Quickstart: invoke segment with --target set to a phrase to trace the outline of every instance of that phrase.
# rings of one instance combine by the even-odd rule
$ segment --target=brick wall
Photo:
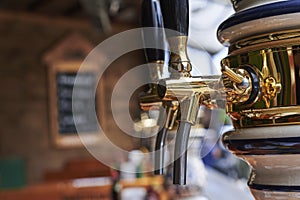
[[[51,142],[51,137],[49,129],[49,122],[47,66],[42,61],[42,55],[66,35],[73,31],[77,31],[83,34],[87,38],[91,40],[95,45],[106,37],[101,35],[92,27],[87,25],[80,27],[73,26],[71,27],[54,24],[27,21],[15,19],[0,19],[0,105],[0,154],[1,158],[20,157],[25,160],[26,168],[26,177],[28,183],[35,183],[41,181],[45,171],[49,169],[59,169],[69,159],[82,157],[87,158],[92,157],[84,148],[72,149],[58,149],[53,146]],[[121,136],[130,142],[126,142],[125,148],[133,148],[134,140],[125,136]],[[138,53],[137,59],[124,59],[136,66],[140,61],[141,53]],[[117,128],[111,128],[112,138],[120,137],[121,134]],[[119,65],[124,65],[124,62],[119,62]]]

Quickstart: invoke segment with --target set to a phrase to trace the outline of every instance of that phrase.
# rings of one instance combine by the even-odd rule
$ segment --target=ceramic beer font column
[[[243,88],[230,80],[230,74],[224,73],[223,79],[227,94],[227,111],[234,124],[235,131],[226,133],[223,137],[223,142],[226,147],[239,157],[247,161],[252,168],[252,173],[248,184],[255,198],[272,200],[281,199],[300,199],[300,19],[300,0],[279,1],[269,0],[262,1],[232,0],[236,13],[221,24],[218,31],[219,40],[229,47],[229,55],[222,60],[222,69],[226,71],[228,67],[240,76],[247,78],[249,86]]]

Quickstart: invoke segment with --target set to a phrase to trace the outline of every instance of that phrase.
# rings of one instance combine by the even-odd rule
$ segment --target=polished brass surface
[[[262,86],[263,99],[265,103],[267,108],[271,107],[270,106],[270,100],[274,99],[279,92],[280,94],[281,88],[281,84],[276,82],[276,81],[274,77],[266,77],[264,81],[263,88]]]
[[[231,113],[231,114],[233,118],[238,119],[237,124],[238,122],[240,127],[257,126],[266,126],[283,125],[300,124],[300,106],[293,106],[289,107],[278,107],[266,109],[254,109],[244,110],[239,113]]]
[[[169,105],[166,105],[167,109],[167,116],[165,124],[165,128],[169,130],[171,130],[175,127],[175,123],[177,119],[178,113],[178,111],[179,105],[177,101],[171,101],[170,100]]]
[[[140,106],[143,111],[148,111],[152,109],[159,109],[162,105],[163,107],[163,102],[161,98],[159,96],[157,92],[157,85],[155,84],[151,84],[150,86],[150,90],[144,95],[140,97],[139,102]]]
[[[236,128],[262,126],[296,124],[300,124],[300,42],[299,37],[296,44],[290,45],[290,37],[297,35],[289,33],[289,37],[281,37],[277,36],[276,39],[272,38],[266,44],[251,42],[255,45],[244,46],[244,48],[238,49],[231,48],[230,54],[222,62],[223,67],[229,67],[232,71],[236,72],[241,69],[245,70],[244,76],[248,77],[249,83],[248,91],[244,90],[239,91],[231,77],[230,79],[227,73],[223,73],[225,90],[227,94],[227,103],[228,101],[227,111],[231,117]]]
[[[139,101],[140,107],[143,111],[148,112],[151,110],[159,110],[163,107],[167,113],[165,122],[164,127],[168,129],[168,130],[172,130],[175,124],[178,114],[179,102],[176,100],[165,100],[160,97],[157,92],[157,85],[153,84],[150,90],[146,95],[141,96]],[[163,112],[165,111],[160,111]]]
[[[211,96],[214,96],[219,88],[219,76],[208,76],[204,77],[197,77],[174,79],[167,80],[164,82],[165,88],[165,92],[161,99],[168,101],[175,101],[177,100],[180,105],[181,116],[180,121],[184,121],[191,124],[195,124],[199,107],[201,105],[205,105],[209,107],[217,107],[217,102],[212,100]]]
[[[225,75],[234,82],[240,84],[243,82],[244,77],[235,72],[227,66],[224,66],[222,70],[222,73]]]
[[[229,49],[230,54],[237,54],[254,51],[258,49],[270,48],[275,47],[290,46],[299,45],[300,43],[300,29],[295,29],[297,30],[285,31],[279,32],[261,35],[252,36],[242,40],[238,41],[230,46]]]
[[[168,38],[171,54],[170,67],[174,69],[176,73],[174,74],[173,72],[173,77],[178,77],[178,75],[185,77],[190,77],[190,71],[192,70],[192,66],[189,58],[187,54],[187,43],[188,37],[186,36],[179,36],[175,37],[172,37]]]
[[[169,78],[170,77],[170,73],[168,67],[169,63],[166,61],[162,60],[159,60],[155,61],[147,63],[147,65],[149,72],[149,76],[152,83],[158,83],[160,80]],[[152,84],[151,88],[153,86]]]
[[[222,67],[226,70],[222,70],[223,76],[223,82],[225,87],[224,88],[227,94],[227,104],[231,104],[240,103],[246,102],[250,97],[252,90],[252,81],[248,73],[245,69],[240,68],[242,69],[237,68],[232,70],[226,66]],[[242,77],[240,82],[236,81],[232,76],[233,72],[234,73],[240,77]],[[229,69],[231,70],[230,74],[228,74]]]
[[[167,78],[168,76],[168,75],[165,69],[166,67],[166,65],[164,61],[160,60],[158,60],[158,61],[150,63],[149,70],[150,79],[153,81],[158,81],[164,78]]]
[[[179,111],[178,110],[180,105],[181,118],[179,120],[188,122],[195,125],[199,106],[204,105],[210,108],[218,107],[217,102],[214,100],[217,99],[221,99],[223,97],[216,97],[217,95],[221,95],[219,91],[220,77],[218,76],[207,76],[205,77],[197,77],[173,79],[168,79],[158,84],[164,85],[164,92],[160,91],[159,86],[154,84],[152,86],[150,91],[145,95],[140,97],[140,106],[142,110],[147,111],[154,109],[158,109],[161,107],[167,107],[170,113],[167,115],[166,128],[171,129],[173,126]],[[186,112],[186,115],[182,114]]]

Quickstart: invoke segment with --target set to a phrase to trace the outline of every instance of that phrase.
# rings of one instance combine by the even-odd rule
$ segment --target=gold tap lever
[[[236,83],[238,88],[244,89],[249,87],[250,86],[250,82],[248,78],[244,75],[242,75],[236,72],[231,69],[226,65],[224,65],[223,67],[222,65],[222,70],[221,70],[223,75],[227,76],[232,82]]]
[[[227,66],[224,66],[222,70],[222,72],[223,74],[228,76],[232,81],[237,83],[240,84],[243,82],[244,77],[243,77],[240,75],[236,73]]]

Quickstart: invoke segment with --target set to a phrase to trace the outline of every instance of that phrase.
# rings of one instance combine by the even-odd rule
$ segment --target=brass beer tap
[[[158,152],[155,157],[155,174],[163,174],[164,154],[162,150],[165,145],[167,130],[172,129],[176,119],[179,123],[176,135],[174,154],[173,173],[173,184],[186,185],[187,152],[189,135],[192,126],[196,124],[197,117],[200,106],[203,105],[211,109],[219,107],[218,102],[214,100],[215,96],[222,96],[222,91],[225,91],[230,98],[234,97],[233,101],[248,101],[250,97],[253,99],[253,92],[256,88],[255,84],[261,84],[253,81],[253,73],[247,71],[247,68],[239,69],[235,71],[223,64],[222,70],[225,86],[221,86],[221,76],[209,76],[195,77],[191,76],[192,65],[187,53],[187,49],[189,18],[189,7],[188,0],[148,0],[144,0],[143,5],[143,27],[165,28],[170,54],[170,59],[165,59],[166,51],[156,50],[146,50],[146,55],[148,62],[155,62],[157,67],[151,68],[151,74],[160,73],[162,67],[169,67],[170,76],[167,78],[156,79],[157,83],[152,85],[149,93],[140,98],[140,105],[143,110],[147,111],[154,107],[158,109],[162,107],[167,111],[160,112],[160,123],[164,123],[163,127],[157,135],[155,149]],[[163,42],[164,35],[155,33],[154,37],[149,35],[145,37],[153,38],[154,42]]]
[[[143,37],[145,45],[154,43],[158,46],[163,43],[163,49],[146,49],[145,52],[146,59],[148,63],[152,64],[149,68],[150,73],[152,81],[157,83],[155,84],[150,84],[150,89],[146,95],[140,97],[140,106],[143,111],[148,111],[151,109],[155,109],[159,110],[159,127],[160,129],[156,137],[155,146],[154,175],[160,175],[164,174],[164,153],[163,149],[166,142],[168,129],[169,130],[173,129],[175,121],[177,117],[178,111],[178,102],[171,100],[165,100],[161,99],[158,93],[158,81],[167,76],[168,75],[163,74],[166,68],[168,68],[169,56],[168,45],[164,35],[163,28],[163,19],[160,7],[160,3],[159,0],[144,0],[142,4],[142,27],[150,27],[153,29],[149,30],[144,29],[143,33]]]
[[[174,152],[173,183],[181,185],[186,184],[187,151],[190,130],[192,125],[195,125],[199,106],[204,104],[211,105],[210,92],[214,92],[213,83],[218,83],[218,77],[192,77],[190,73],[193,68],[187,53],[188,30],[189,22],[189,5],[188,0],[161,0],[161,5],[165,28],[169,30],[166,31],[171,54],[169,65],[171,73],[170,78],[160,82],[159,93],[161,98],[164,100],[178,101],[180,110],[179,126],[177,131]]]
[[[203,105],[211,109],[218,108],[220,103],[229,107],[233,103],[231,98],[234,96],[236,100],[244,102],[253,102],[260,97],[261,93],[257,92],[262,83],[261,79],[256,77],[256,73],[246,67],[241,68],[234,71],[223,63],[222,66],[222,77],[218,76],[209,76],[195,77],[191,76],[192,66],[187,53],[188,30],[189,22],[189,4],[188,0],[161,0],[161,4],[162,12],[171,54],[169,66],[172,69],[170,78],[160,82],[160,86],[165,86],[157,88],[161,89],[158,93],[163,100],[177,100],[179,104],[180,118],[178,118],[179,124],[176,136],[174,155],[174,160],[173,183],[181,185],[186,184],[187,149],[190,130],[191,126],[195,125],[200,105]],[[221,103],[215,100],[217,96],[221,97]],[[226,101],[222,102],[222,96],[226,96]],[[220,83],[229,84],[230,88]],[[273,82],[268,85],[274,85]],[[173,32],[167,30],[174,30]]]

